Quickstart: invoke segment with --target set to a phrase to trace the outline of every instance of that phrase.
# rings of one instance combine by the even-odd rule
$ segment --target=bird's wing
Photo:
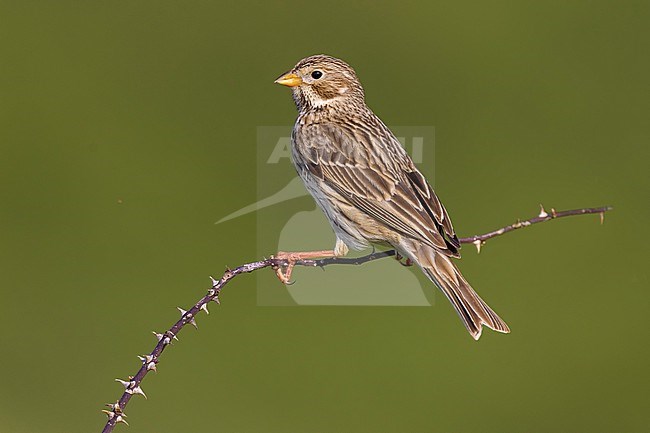
[[[294,135],[296,150],[306,169],[319,178],[360,210],[388,228],[402,235],[427,244],[450,256],[458,256],[459,242],[445,209],[424,177],[417,169],[394,135],[378,120],[372,128],[359,124],[320,123],[302,126]]]

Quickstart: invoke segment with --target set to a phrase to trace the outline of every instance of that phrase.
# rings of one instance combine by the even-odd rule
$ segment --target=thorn
[[[169,345],[171,343],[171,339],[167,336],[165,336],[163,340],[162,340],[164,345]]]
[[[177,307],[177,308],[181,314],[182,319],[183,318],[187,316],[189,318],[188,321],[190,323],[197,329],[198,329],[197,323],[196,323],[195,319],[192,314],[185,310],[179,307]]]
[[[163,336],[163,334],[155,332],[156,331],[152,331],[152,332],[156,337],[158,341],[162,340]]]
[[[115,381],[120,383],[121,384],[126,388],[128,389],[132,382],[128,381],[125,381],[118,378],[116,378]]]
[[[127,388],[127,392],[131,394],[138,394],[142,395],[146,400],[147,398],[147,397],[145,393],[143,391],[140,386],[139,386],[128,389]]]
[[[553,218],[556,218],[557,217],[557,213],[555,209],[553,208],[551,208],[551,214]]]
[[[122,415],[121,415],[117,417],[116,422],[117,423],[123,423],[128,426],[129,425],[127,421],[126,421]]]
[[[152,371],[157,372],[157,367],[155,362],[149,362],[151,363],[147,364],[147,369],[148,371]]]
[[[110,420],[115,416],[115,412],[107,410],[102,410],[102,412],[106,414],[109,420]]]
[[[111,408],[112,411],[121,411],[119,404],[119,401],[116,401],[116,403],[106,403],[105,406]]]
[[[143,364],[147,364],[153,361],[154,360],[154,356],[147,354],[148,355],[141,356],[137,356],[141,361]]]
[[[603,225],[604,221],[604,212],[600,212],[600,224]]]
[[[218,283],[217,279],[216,281],[211,275],[210,278],[210,279],[213,287],[217,285]]]
[[[543,218],[544,218],[548,217],[548,213],[545,210],[542,204],[540,204],[540,212],[538,216],[538,217]]]
[[[207,303],[205,303],[201,305],[200,309],[205,311],[207,315],[208,313],[209,315],[208,306],[207,308]]]
[[[485,243],[478,239],[473,242],[477,250],[477,253],[480,254],[482,245]]]
[[[172,338],[177,341],[179,341],[178,337],[174,334],[172,334]]]
[[[218,296],[219,295],[215,296],[212,300],[218,305],[220,305],[220,301]]]

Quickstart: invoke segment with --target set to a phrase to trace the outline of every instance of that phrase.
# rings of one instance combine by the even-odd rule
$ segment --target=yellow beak
[[[274,81],[274,83],[275,83],[290,87],[295,87],[300,85],[303,83],[301,78],[295,74],[291,73],[286,73],[279,78]]]

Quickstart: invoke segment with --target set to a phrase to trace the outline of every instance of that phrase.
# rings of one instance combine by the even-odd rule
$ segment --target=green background
[[[469,337],[450,306],[440,303],[433,308],[363,307],[257,307],[255,276],[241,276],[224,290],[221,306],[199,319],[199,331],[187,329],[142,386],[150,399],[135,398],[127,409],[132,431],[289,432],[642,432],[648,427],[648,219],[650,212],[648,98],[650,10],[647,1],[451,2],[190,2],[168,1],[55,2],[1,1],[0,5],[0,267],[2,297],[0,323],[0,430],[4,432],[99,432],[103,424],[102,404],[117,399],[123,388],[112,380],[136,372],[137,356],[153,348],[152,330],[162,330],[177,319],[176,305],[187,307],[205,292],[209,275],[256,258],[255,214],[217,226],[215,220],[256,200],[256,127],[262,125],[291,125],[296,114],[288,92],[271,82],[303,56],[322,52],[348,59],[363,80],[369,104],[387,124],[436,126],[436,187],[461,235],[472,235],[538,213],[538,202],[561,209],[609,204],[616,206],[601,228],[595,216],[555,221],[490,241],[480,255],[465,247],[462,271],[514,330],[507,336],[486,331],[478,343]],[[272,290],[283,290],[267,269],[256,277]],[[285,206],[311,206],[306,197]]]

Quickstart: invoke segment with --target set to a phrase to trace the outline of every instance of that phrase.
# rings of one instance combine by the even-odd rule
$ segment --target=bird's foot
[[[292,271],[297,261],[300,260],[294,253],[283,252],[279,252],[275,255],[271,256],[272,259],[277,259],[285,261],[286,264],[283,264],[275,266],[274,269],[278,278],[284,285],[290,285],[294,283],[290,280]]]
[[[286,252],[280,251],[275,255],[270,258],[283,261],[286,263],[274,266],[274,269],[278,278],[284,285],[292,285],[291,277],[293,269],[297,263],[304,260],[322,258],[336,257],[334,250],[319,250],[321,251],[297,252]]]

